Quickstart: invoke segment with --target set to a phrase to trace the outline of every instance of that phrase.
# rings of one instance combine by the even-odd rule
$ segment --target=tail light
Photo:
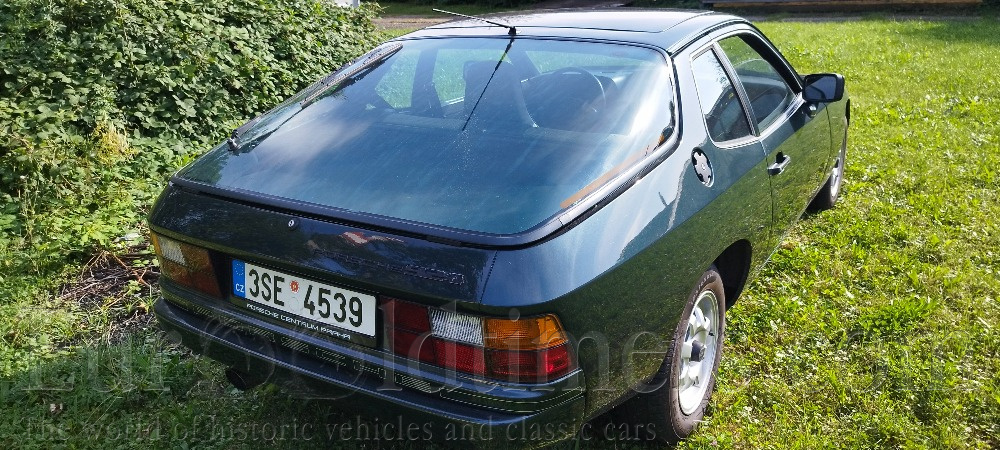
[[[572,367],[566,336],[558,320],[553,314],[545,316],[514,320],[504,319],[485,319],[488,339],[486,346],[494,375],[498,378],[533,379],[548,378],[550,374],[566,374]]]
[[[155,251],[160,263],[161,274],[177,283],[215,297],[222,297],[220,289],[208,251],[203,248],[153,234],[152,239]]]
[[[437,309],[389,298],[383,304],[392,352],[398,355],[479,376],[517,382],[543,382],[563,376],[574,368],[566,334],[556,316],[551,315],[514,319],[487,318]]]

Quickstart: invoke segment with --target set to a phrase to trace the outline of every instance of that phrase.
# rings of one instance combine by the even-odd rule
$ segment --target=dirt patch
[[[153,262],[155,258],[151,247],[146,241],[125,246],[114,252],[103,250],[92,257],[76,277],[59,288],[59,299],[74,304],[83,312],[84,328],[92,332],[82,338],[88,340],[97,338],[106,343],[117,343],[140,330],[150,327],[155,319],[149,310],[160,293],[157,284],[159,269]]]
[[[415,29],[424,28],[451,20],[451,18],[443,17],[406,16],[387,16],[374,19],[374,22],[378,28],[383,30],[394,29]]]
[[[456,19],[458,17],[442,16],[436,16],[432,17],[422,16],[396,15],[379,17],[374,20],[376,26],[382,29],[419,29]],[[525,10],[535,11],[574,8],[607,8],[623,6],[624,2],[620,1],[597,0],[548,0],[530,5],[525,5]],[[430,11],[436,7],[428,5],[426,10]],[[448,9],[446,5],[439,9]]]

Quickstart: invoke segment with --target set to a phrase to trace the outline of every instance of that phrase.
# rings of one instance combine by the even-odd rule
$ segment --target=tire
[[[649,424],[654,431],[656,440],[675,442],[691,435],[703,419],[713,391],[722,351],[725,327],[725,293],[721,277],[714,265],[703,274],[689,296],[676,329],[666,358],[657,373],[649,383],[651,392],[640,393],[622,405],[628,421],[634,423]]]
[[[815,212],[827,210],[833,208],[838,201],[844,177],[844,170],[846,162],[847,136],[846,130],[844,138],[840,151],[828,178],[824,185],[817,193],[809,207],[810,210]]]

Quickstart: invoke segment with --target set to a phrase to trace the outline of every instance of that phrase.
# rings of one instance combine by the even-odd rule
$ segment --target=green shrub
[[[349,9],[334,7],[324,0],[27,0],[13,0],[0,4],[0,35],[24,37],[0,41],[0,78],[5,100],[11,101],[25,117],[16,125],[45,133],[45,123],[62,122],[92,130],[100,120],[110,119],[142,135],[156,137],[168,133],[193,138],[208,137],[233,120],[252,115],[286,97],[314,79],[358,55],[374,43],[373,8]]]
[[[418,5],[428,5],[436,7],[446,7],[450,5],[476,5],[481,7],[494,8],[505,8],[530,5],[536,3],[541,0],[393,0],[399,3],[408,3]]]
[[[6,0],[0,3],[0,245],[34,249],[32,253],[56,264],[70,254],[87,252],[93,245],[105,245],[126,227],[142,221],[143,209],[162,186],[162,178],[194,150],[204,150],[230,130],[374,45],[380,37],[371,20],[377,11],[377,4],[358,9],[340,8],[325,0]]]

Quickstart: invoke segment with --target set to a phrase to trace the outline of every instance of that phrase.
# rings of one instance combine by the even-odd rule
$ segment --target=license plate
[[[343,338],[350,339],[350,335],[327,329],[322,325],[374,337],[376,326],[376,300],[374,296],[322,283],[233,259],[233,295],[246,299],[248,308],[290,324]],[[308,321],[319,322],[319,326]],[[264,309],[262,305],[274,310]]]

